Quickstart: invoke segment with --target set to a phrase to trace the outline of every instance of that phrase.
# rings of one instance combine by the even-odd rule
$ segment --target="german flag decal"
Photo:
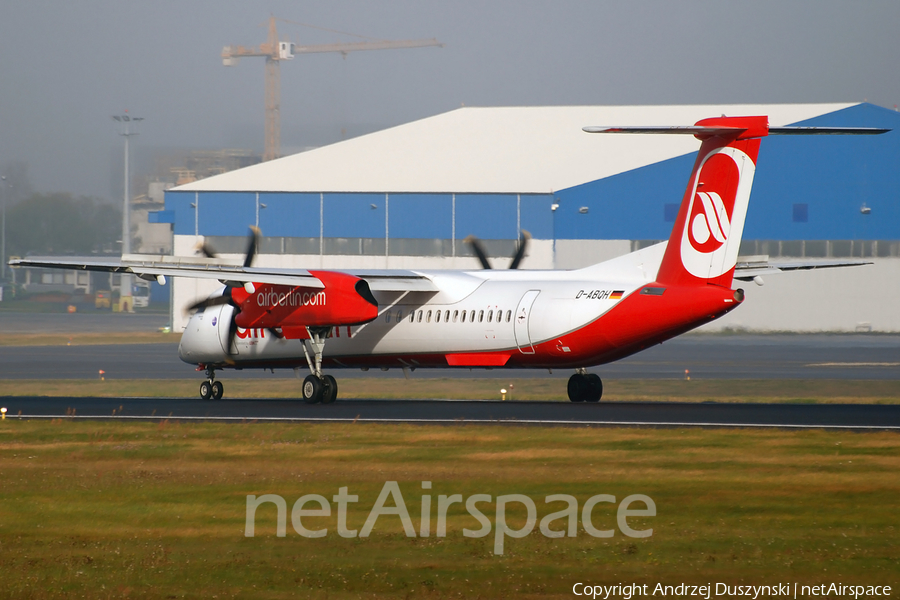
[[[624,293],[624,291],[620,290],[616,290],[611,293],[609,297],[610,299],[615,300],[621,299]]]

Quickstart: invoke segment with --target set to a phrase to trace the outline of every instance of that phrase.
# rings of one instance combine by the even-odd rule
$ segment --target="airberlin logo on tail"
[[[680,245],[682,264],[689,273],[701,279],[712,279],[725,273],[735,266],[755,169],[755,165],[749,156],[737,148],[727,146],[710,152],[703,160],[693,184],[692,195]]]
[[[699,252],[708,253],[718,249],[727,239],[730,229],[729,216],[720,195],[716,192],[698,192],[695,197],[693,213],[690,220],[689,238],[693,247]]]

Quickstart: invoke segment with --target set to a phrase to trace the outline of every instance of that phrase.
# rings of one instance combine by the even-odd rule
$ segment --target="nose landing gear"
[[[224,391],[224,387],[222,383],[215,380],[215,369],[211,367],[206,367],[206,373],[208,380],[201,383],[200,388],[200,395],[203,400],[219,400],[223,397]]]
[[[585,369],[579,367],[574,375],[571,376],[568,382],[567,389],[569,399],[573,402],[599,402],[602,396],[603,386],[599,375],[587,373]]]

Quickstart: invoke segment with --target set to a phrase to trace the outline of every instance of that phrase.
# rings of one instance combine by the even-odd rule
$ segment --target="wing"
[[[324,284],[309,270],[259,267],[245,267],[228,259],[206,258],[201,261],[190,258],[161,255],[126,255],[120,260],[68,260],[51,257],[38,257],[12,260],[8,263],[13,267],[35,267],[120,273],[130,273],[144,280],[159,280],[166,277],[181,277],[218,280],[224,283],[242,285],[249,282],[312,288],[324,288]],[[426,276],[413,271],[401,270],[378,270],[342,271],[346,273],[365,279],[373,291],[413,291],[436,292],[438,287]]]
[[[439,288],[428,276],[411,270],[383,270],[371,269],[369,270],[340,270],[340,271],[366,280],[372,291],[405,292],[438,292]]]
[[[121,273],[130,273],[146,280],[151,280],[169,277],[182,277],[219,280],[223,282],[238,282],[242,284],[249,282],[299,286],[314,288],[323,288],[324,284],[308,271],[292,269],[270,269],[240,266],[223,259],[208,258],[201,262],[187,258],[167,256],[137,255],[126,255],[120,260],[86,260],[82,261],[53,258],[32,258],[11,260],[9,264],[13,267],[36,267]]]

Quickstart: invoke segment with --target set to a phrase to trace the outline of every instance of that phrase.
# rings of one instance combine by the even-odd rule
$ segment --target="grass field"
[[[178,344],[182,334],[154,332],[106,332],[102,333],[88,332],[57,332],[53,333],[0,333],[0,346],[49,346],[72,345],[78,346],[91,345],[166,343]]]
[[[632,401],[819,403],[900,404],[900,381],[880,380],[710,380],[694,379],[689,381],[679,380],[608,380],[605,384],[603,402]],[[413,376],[410,380],[374,376],[365,378],[339,378],[340,398],[429,399],[501,399],[500,389],[514,390],[505,398],[517,400],[567,401],[565,378],[525,378],[491,379],[426,378]],[[153,397],[196,397],[200,379],[199,373],[197,379],[183,380],[0,380],[0,396]],[[226,375],[223,379],[228,398],[299,398],[301,381],[292,378],[254,379],[228,379]]]
[[[900,435],[883,433],[557,428],[377,425],[114,423],[5,420],[0,427],[0,598],[505,598],[572,597],[573,583],[829,583],[898,586],[900,578],[897,510],[900,504]],[[579,520],[576,537],[547,538],[536,529],[521,539],[506,538],[504,555],[493,554],[494,532],[483,538],[464,537],[463,528],[478,529],[479,523],[458,503],[449,509],[446,538],[435,537],[437,495],[510,494],[523,494],[535,500],[538,520],[564,506],[543,501],[550,494],[572,494],[581,506],[594,494],[647,495],[656,503],[656,517],[630,517],[633,529],[653,528],[652,537],[628,538],[618,530],[608,540],[589,536]],[[314,540],[297,535],[290,522],[291,504],[304,494],[320,494],[330,501],[342,486],[360,498],[348,508],[347,527],[360,530],[386,481],[397,481],[417,530],[423,493],[432,495],[430,536],[407,537],[397,516],[380,516],[369,537],[344,538],[336,533],[336,504],[330,517],[304,517],[303,526],[328,529],[326,536]],[[246,495],[278,494],[287,502],[287,535],[277,538],[274,504],[258,508],[255,537],[245,537]],[[597,504],[592,519],[597,528],[616,528],[615,505]],[[507,511],[512,528],[524,525],[524,510]],[[479,506],[494,521],[492,502]]]

